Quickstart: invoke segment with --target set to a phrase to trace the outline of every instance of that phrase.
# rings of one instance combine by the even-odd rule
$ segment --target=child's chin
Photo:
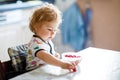
[[[53,38],[48,38],[47,41],[51,40]]]
[[[53,37],[49,37],[48,40],[54,39],[53,38]]]

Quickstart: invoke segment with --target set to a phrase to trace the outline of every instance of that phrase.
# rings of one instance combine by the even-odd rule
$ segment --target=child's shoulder
[[[44,41],[37,37],[32,37],[32,41],[33,43],[42,44],[43,42]]]

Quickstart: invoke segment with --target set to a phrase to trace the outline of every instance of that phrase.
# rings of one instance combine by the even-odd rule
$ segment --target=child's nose
[[[56,31],[52,30],[51,33],[52,35],[56,33]]]
[[[54,37],[56,33],[57,32],[53,31],[51,33],[51,37]]]

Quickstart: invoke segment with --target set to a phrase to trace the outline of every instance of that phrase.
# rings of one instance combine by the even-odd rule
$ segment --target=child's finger
[[[70,72],[76,72],[77,70],[75,66],[73,69],[69,69]]]
[[[73,62],[72,61],[72,65],[77,66],[80,61],[78,60],[77,60]]]
[[[76,66],[76,63],[74,62],[71,63],[73,64],[71,65]]]
[[[75,63],[75,65],[78,65],[80,62],[80,60],[76,60]]]

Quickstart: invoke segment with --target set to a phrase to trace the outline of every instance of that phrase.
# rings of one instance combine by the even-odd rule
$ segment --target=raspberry
[[[75,67],[73,70],[73,72],[76,72],[77,71]]]

